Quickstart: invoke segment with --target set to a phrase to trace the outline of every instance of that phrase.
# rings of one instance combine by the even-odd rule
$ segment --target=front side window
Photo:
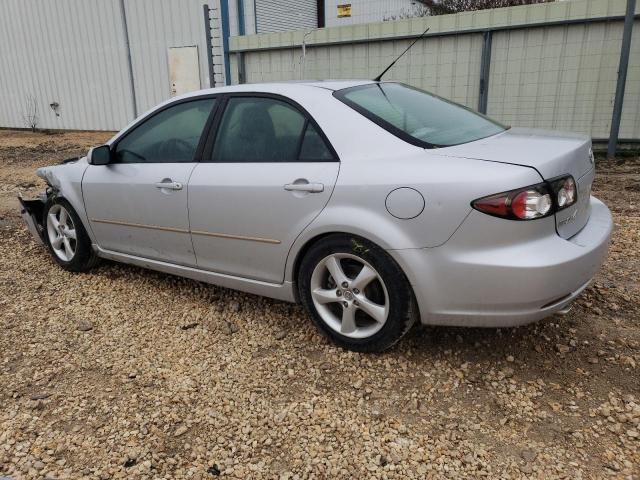
[[[240,163],[312,161],[325,161],[332,160],[333,156],[324,141],[313,126],[300,111],[286,102],[271,98],[255,97],[231,97],[228,102],[221,120],[215,141],[211,160],[215,162]]]
[[[451,146],[478,140],[504,131],[506,127],[486,117],[467,108],[421,90],[397,83],[375,83],[336,91],[334,96],[397,136],[414,144],[429,148]]]
[[[193,162],[199,141],[210,113],[215,102],[215,98],[209,98],[181,103],[170,107],[156,114],[138,126],[118,142],[115,149],[116,163],[172,163]]]

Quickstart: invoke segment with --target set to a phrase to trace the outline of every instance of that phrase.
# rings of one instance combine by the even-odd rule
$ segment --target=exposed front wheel
[[[77,247],[77,233],[74,222],[65,206],[61,204],[52,204],[47,214],[46,221],[47,233],[52,252],[59,259],[65,262],[69,262],[73,260]]]
[[[89,237],[78,216],[69,203],[63,199],[52,199],[46,203],[44,223],[47,245],[54,259],[59,265],[67,270],[76,272],[88,270],[97,263],[98,258],[93,251]]]
[[[313,246],[302,261],[299,278],[300,297],[320,330],[336,343],[351,350],[367,352],[381,351],[392,346],[408,331],[415,318],[415,308],[411,289],[401,269],[387,253],[372,243],[358,237],[332,235]]]

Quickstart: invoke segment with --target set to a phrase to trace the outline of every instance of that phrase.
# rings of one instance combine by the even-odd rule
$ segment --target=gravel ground
[[[623,167],[601,161],[594,191],[613,209],[616,227],[607,263],[592,285],[581,295],[570,314],[516,329],[464,329],[415,327],[395,349],[380,355],[354,354],[331,346],[316,332],[300,307],[106,261],[90,274],[70,274],[57,267],[44,250],[31,241],[18,216],[13,197],[19,189],[32,194],[43,188],[33,169],[82,152],[110,136],[103,133],[69,133],[52,135],[0,131],[0,238],[3,244],[0,278],[0,475],[18,478],[398,478],[640,478],[640,160],[631,158]]]

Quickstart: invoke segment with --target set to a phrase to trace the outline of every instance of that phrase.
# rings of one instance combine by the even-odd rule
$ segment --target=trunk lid
[[[500,134],[465,144],[439,149],[434,152],[444,155],[526,166],[536,169],[545,180],[568,174],[572,175],[576,183],[578,191],[578,201],[572,206],[556,213],[556,228],[559,235],[564,238],[569,238],[581,230],[588,220],[590,215],[589,200],[594,174],[594,164],[590,138],[584,135],[533,129],[512,128]]]

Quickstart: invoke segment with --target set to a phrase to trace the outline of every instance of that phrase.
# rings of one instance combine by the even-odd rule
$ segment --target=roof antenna
[[[372,80],[379,83],[380,81],[383,76],[388,70],[392,68],[395,63],[416,43],[425,36],[428,31],[429,31],[430,27],[427,27],[425,31],[408,46],[390,65],[381,73],[376,77]]]

